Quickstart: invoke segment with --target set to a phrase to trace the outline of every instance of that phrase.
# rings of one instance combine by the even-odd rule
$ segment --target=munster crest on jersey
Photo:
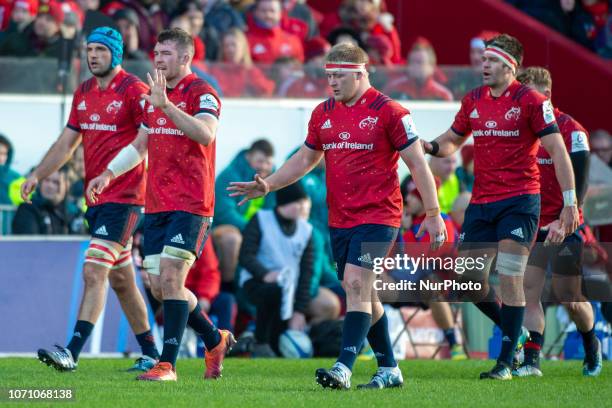
[[[121,101],[113,100],[112,102],[107,105],[106,110],[107,113],[118,113],[121,107],[123,102]]]
[[[362,129],[366,129],[373,130],[378,121],[379,117],[373,117],[369,116],[365,118],[359,123],[359,128]]]
[[[521,112],[521,108],[519,107],[511,107],[505,114],[505,119],[508,121],[513,120],[517,120],[520,118]]]

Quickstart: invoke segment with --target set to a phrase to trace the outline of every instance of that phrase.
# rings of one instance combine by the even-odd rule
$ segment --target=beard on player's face
[[[89,69],[92,74],[96,77],[101,78],[103,78],[109,75],[113,68],[112,69],[110,60],[107,64],[102,64],[102,62],[98,60],[95,65],[95,66],[92,67],[91,63],[88,62]]]

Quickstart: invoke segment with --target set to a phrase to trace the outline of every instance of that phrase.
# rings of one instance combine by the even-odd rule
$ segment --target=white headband
[[[361,63],[345,62],[331,62],[325,64],[325,72],[366,72],[365,68],[365,64]]]
[[[487,46],[484,51],[484,55],[493,56],[501,59],[502,62],[513,70],[514,73],[516,73],[518,66],[516,59],[512,55],[500,48],[495,46]]]

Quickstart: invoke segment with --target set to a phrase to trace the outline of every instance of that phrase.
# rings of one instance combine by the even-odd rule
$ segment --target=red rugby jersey
[[[305,143],[309,148],[323,151],[325,156],[327,192],[327,199],[329,210],[329,226],[339,228],[348,228],[363,224],[378,224],[399,227],[401,218],[402,202],[397,171],[398,166],[399,152],[409,146],[419,138],[409,111],[390,98],[373,88],[369,88],[353,106],[348,106],[331,98],[316,107],[311,116],[308,133]]]
[[[148,129],[148,179],[147,183],[145,213],[154,213],[172,211],[183,211],[202,216],[213,216],[214,208],[215,154],[216,140],[205,146],[189,138],[158,108],[146,103],[145,108],[143,126]],[[190,74],[181,80],[175,88],[167,90],[168,99],[180,109],[192,116],[207,114],[219,118],[221,103],[217,94],[209,84],[194,74]]]
[[[563,198],[560,186],[557,180],[553,162],[545,148],[540,145],[537,155],[537,159],[540,173],[541,195],[540,227],[545,226],[558,219],[563,208]],[[581,151],[589,151],[588,132],[575,119],[555,108],[555,115],[568,152],[570,154]],[[579,208],[580,223],[584,222],[581,208]]]
[[[86,185],[105,170],[112,159],[126,146],[134,140],[142,121],[143,103],[142,94],[148,93],[148,86],[133,75],[121,70],[112,80],[107,89],[101,90],[93,77],[82,83],[74,93],[70,115],[66,126],[82,134],[84,151],[85,179]],[[130,171],[111,181],[108,187],[98,196],[98,201],[93,205],[86,196],[88,206],[98,205],[110,202],[140,205],[144,205],[146,177],[144,161]]]
[[[500,97],[493,97],[488,86],[476,88],[464,97],[459,111],[451,128],[456,133],[462,136],[474,135],[474,170],[475,178],[471,202],[477,204],[489,203],[525,194],[536,194],[540,192],[539,176],[536,155],[539,146],[538,138],[559,131],[551,103],[543,95],[515,80]]]

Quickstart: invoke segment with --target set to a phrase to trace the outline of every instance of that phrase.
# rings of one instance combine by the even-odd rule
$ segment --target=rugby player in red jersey
[[[337,361],[330,370],[320,369],[316,370],[316,379],[320,386],[339,389],[349,388],[353,365],[366,336],[375,353],[379,368],[369,383],[360,385],[359,388],[385,388],[401,386],[403,382],[402,375],[394,358],[389,336],[387,319],[374,287],[373,260],[387,255],[396,238],[401,221],[402,201],[397,170],[400,156],[408,166],[423,199],[427,213],[419,232],[419,236],[428,231],[432,241],[440,245],[446,240],[446,231],[440,213],[433,177],[426,162],[416,129],[409,111],[371,86],[365,66],[369,60],[364,50],[352,44],[338,44],[327,53],[325,66],[328,80],[334,96],[317,106],[312,113],[305,143],[279,170],[264,179],[257,174],[253,182],[233,182],[228,188],[232,196],[245,195],[242,203],[294,183],[315,167],[324,156],[325,161],[330,233],[337,270],[347,294],[347,311],[343,326],[342,350]],[[367,245],[362,249],[362,243],[379,243],[375,246]]]
[[[530,339],[525,345],[525,358],[520,367],[513,371],[513,375],[522,377],[529,376],[543,376],[538,363],[542,346],[545,321],[544,311],[540,300],[546,280],[546,269],[551,266],[552,274],[553,295],[564,305],[582,337],[585,354],[583,369],[583,376],[598,376],[602,368],[602,358],[601,345],[594,332],[594,313],[591,305],[582,294],[581,275],[582,241],[581,228],[567,235],[560,228],[559,218],[563,205],[563,197],[550,156],[541,145],[537,157],[540,174],[541,193],[541,211],[535,247],[530,254],[525,276],[526,311],[524,325],[529,331]],[[580,224],[584,222],[581,206],[588,187],[588,174],[590,151],[587,131],[572,117],[556,109],[554,113],[573,166],[579,208]],[[552,82],[550,71],[541,67],[529,67],[516,77],[519,82],[536,90],[551,100]],[[543,245],[550,242],[557,245]]]
[[[578,228],[578,212],[573,170],[556,122],[552,105],[543,95],[515,80],[523,55],[523,47],[517,39],[504,33],[487,41],[483,59],[483,86],[475,89],[466,95],[450,129],[430,143],[424,142],[425,151],[435,156],[444,157],[454,154],[472,133],[474,137],[474,183],[472,199],[466,211],[459,256],[479,256],[492,249],[497,250],[496,270],[499,274],[502,306],[498,305],[495,293],[487,284],[488,270],[493,256],[488,257],[487,267],[465,278],[482,281],[482,287],[475,305],[502,329],[502,348],[496,364],[492,370],[481,374],[481,379],[512,380],[511,370],[515,350],[521,337],[528,335],[522,327],[525,305],[523,278],[530,248],[535,238],[540,211],[540,185],[536,155],[540,142],[551,156],[558,181],[563,192],[564,205],[560,214],[560,229],[567,235]]]
[[[162,31],[159,35],[154,50],[155,74],[148,77],[151,93],[143,96],[146,101],[142,126],[135,141],[119,152],[100,176],[90,182],[86,192],[94,200],[117,177],[141,163],[148,152],[148,175],[146,193],[144,233],[144,266],[149,274],[153,294],[159,300],[163,300],[164,326],[164,341],[162,354],[158,364],[137,379],[149,381],[177,381],[175,365],[184,330],[188,324],[200,335],[206,346],[205,362],[206,366],[205,378],[215,379],[221,377],[222,363],[225,355],[235,341],[232,334],[225,330],[218,330],[201,310],[194,293],[185,288],[186,276],[191,266],[201,253],[208,235],[214,211],[214,190],[216,133],[221,104],[216,92],[205,82],[192,73],[190,67],[194,52],[193,40],[186,31],[176,28]]]
[[[72,371],[76,369],[79,355],[103,309],[106,296],[106,279],[114,290],[142,349],[143,356],[136,361],[133,370],[145,371],[153,367],[159,356],[154,344],[148,321],[146,307],[142,296],[136,285],[131,256],[131,239],[141,216],[145,190],[145,176],[144,165],[139,165],[113,182],[95,203],[88,199],[86,217],[92,236],[89,246],[85,253],[85,262],[83,267],[84,291],[77,320],[71,340],[66,347],[56,346],[55,350],[39,349],[38,356],[41,361],[61,371]],[[25,201],[39,182],[57,170],[68,161],[79,144],[83,143],[86,182],[103,172],[114,155],[134,140],[142,119],[142,94],[148,91],[148,87],[136,77],[124,71],[121,66],[123,43],[121,36],[116,30],[108,27],[101,27],[94,30],[87,39],[87,60],[92,77],[80,85],[74,94],[70,116],[67,124],[60,136],[22,186],[21,193]]]

